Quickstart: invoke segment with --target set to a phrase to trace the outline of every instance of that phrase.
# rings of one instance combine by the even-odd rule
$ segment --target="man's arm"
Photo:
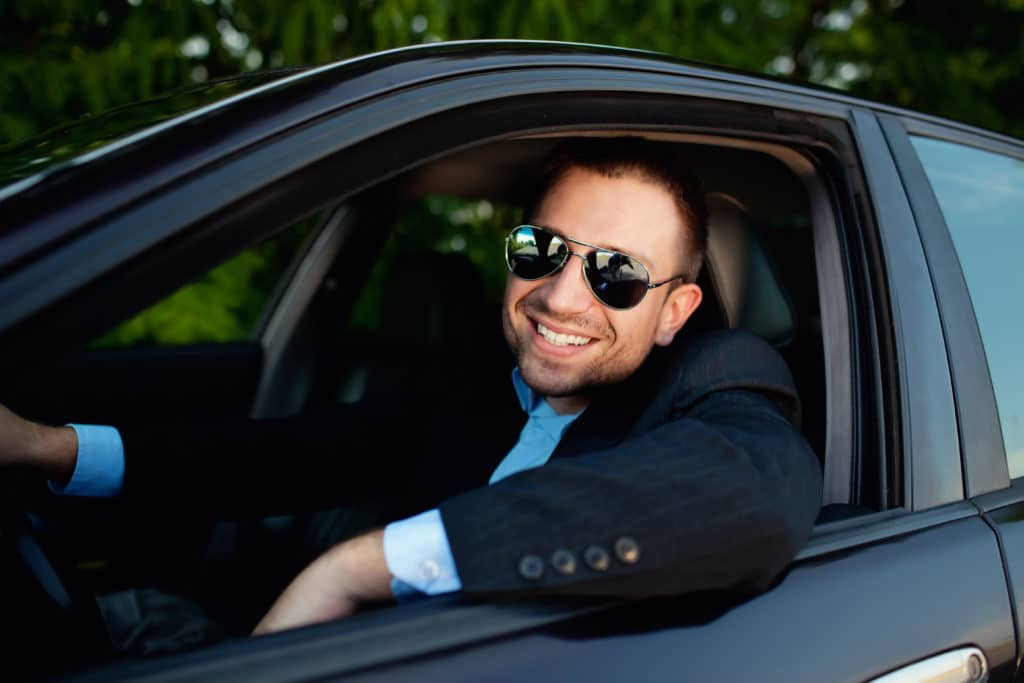
[[[554,459],[541,469],[521,473],[487,489],[474,490],[441,503],[440,509],[465,592],[480,594],[579,594],[636,597],[712,589],[763,590],[783,571],[809,535],[820,504],[821,476],[817,458],[791,420],[799,405],[783,359],[761,340],[742,334],[720,334],[690,352],[682,360],[663,422],[610,448]],[[588,549],[594,558],[603,553],[610,561],[587,563]],[[573,556],[571,564],[560,550]]]
[[[395,432],[392,415],[378,406],[340,406],[333,414],[268,420],[234,419],[182,421],[172,420],[118,426],[74,426],[54,427],[27,420],[0,405],[0,469],[11,471],[19,470],[49,481],[55,492],[92,497],[122,494],[123,503],[137,507],[141,514],[150,509],[165,510],[180,506],[180,492],[187,491],[192,508],[222,515],[268,515],[324,508],[363,499],[382,489],[403,464],[391,453],[409,454],[409,448],[388,449],[387,435],[419,433],[417,429]],[[389,459],[374,455],[388,450]]]
[[[616,448],[551,462],[541,470],[521,473],[486,491],[476,490],[442,503],[441,510],[465,592],[480,594],[569,594],[638,597],[712,589],[764,589],[788,564],[808,536],[820,503],[820,479],[817,462],[799,434],[789,427],[768,400],[754,393],[732,391],[711,396],[683,417]],[[572,570],[560,572],[554,559],[559,551],[573,555]],[[608,558],[608,562],[587,563],[586,554],[591,547]],[[540,559],[540,571],[523,569],[527,557]]]
[[[407,519],[389,524],[385,529],[372,531],[334,546],[298,575],[288,586],[254,630],[254,635],[350,616],[364,603],[383,601],[415,594],[439,594],[460,591],[461,585],[438,509],[434,509]]]
[[[733,335],[689,358],[672,390],[670,415],[664,424],[611,448],[557,460],[441,503],[441,510],[463,590],[477,594],[568,594],[639,597],[714,589],[764,590],[787,566],[809,534],[820,504],[821,478],[818,460],[791,421],[799,407],[785,364],[774,350],[753,338]],[[287,627],[272,614],[288,613],[290,626],[349,615],[361,601],[386,599],[384,592],[360,594],[348,586],[385,585],[391,574],[374,544],[342,544],[296,579],[258,629],[258,633]],[[339,593],[333,608],[311,610],[316,595]],[[722,372],[713,367],[724,358],[735,365]],[[366,572],[359,577],[344,572]]]
[[[452,543],[463,590],[476,594],[563,594],[640,597],[715,589],[763,590],[787,566],[807,536],[818,508],[820,481],[816,461],[794,429],[782,429],[794,439],[789,445],[772,433],[783,418],[769,400],[738,392],[705,403],[683,426],[678,422],[628,443],[633,455],[622,449],[551,463],[441,504],[456,535]],[[336,546],[303,571],[280,597],[255,630],[259,634],[352,615],[363,604],[391,599],[392,574],[385,559],[382,530]],[[677,438],[687,439],[696,448],[713,448],[709,458],[723,457],[721,466],[704,458],[686,458],[697,471],[680,476],[680,466],[660,462],[666,442],[678,447]],[[749,440],[731,429],[719,431],[713,425],[723,420],[740,422],[750,438],[767,437],[772,447],[792,448],[791,457],[765,458],[748,450]],[[637,467],[645,482],[610,475],[605,466],[617,460],[621,467]],[[572,555],[572,571],[566,571],[565,553]],[[762,466],[768,468],[758,474],[749,470]]]
[[[66,484],[71,478],[76,466],[78,447],[77,435],[71,427],[53,427],[26,420],[0,404],[0,466],[20,469],[40,475],[60,484]]]
[[[288,587],[254,629],[256,635],[349,616],[362,604],[387,600],[392,597],[390,586],[391,576],[384,561],[383,530],[376,530],[339,544],[322,555],[305,569]]]
[[[362,603],[392,599],[391,583],[395,576],[404,576],[411,590],[435,593],[458,590],[460,586],[437,509],[416,517],[389,525],[390,539],[385,553],[385,530],[376,530],[337,545],[304,570],[259,624],[256,634],[349,615]],[[59,492],[80,478],[83,470],[118,470],[116,490],[104,491],[99,495],[113,495],[119,492],[125,454],[118,431],[110,427],[85,427],[84,439],[79,438],[82,426],[52,427],[24,419],[0,404],[0,467],[18,468],[49,480]],[[422,572],[424,562],[435,568],[434,572]],[[116,461],[112,467],[107,461],[111,451]],[[98,495],[91,489],[85,494],[91,497]],[[84,479],[93,479],[87,472]]]
[[[413,471],[419,452],[417,446],[428,416],[421,406],[418,410],[409,407],[411,399],[401,394],[386,401],[337,406],[322,414],[266,419],[217,419],[137,425],[117,425],[123,435],[126,460],[123,498],[127,504],[148,508],[172,509],[181,504],[180,492],[188,491],[190,506],[221,516],[262,516],[299,513],[369,500],[400,484],[403,473]]]

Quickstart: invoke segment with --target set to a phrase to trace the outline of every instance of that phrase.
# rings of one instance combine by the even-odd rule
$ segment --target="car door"
[[[956,380],[965,452],[970,452],[970,461],[965,461],[965,487],[987,522],[996,530],[1006,566],[1015,623],[1020,624],[1022,554],[1020,477],[1024,473],[1020,459],[1020,344],[1024,334],[1015,297],[1024,194],[1024,146],[1018,140],[918,118],[886,118],[886,130],[921,223],[942,277],[936,281],[952,351],[956,345],[952,368]]]
[[[113,240],[143,214],[178,247],[177,259],[200,247],[185,238],[199,233],[241,243],[238,231],[249,220],[262,225],[267,214],[298,216],[452,151],[501,138],[605,130],[700,136],[776,145],[808,183],[815,219],[815,263],[827,352],[826,502],[844,519],[821,522],[790,572],[771,591],[748,600],[718,595],[630,603],[477,603],[449,597],[367,614],[355,619],[83,675],[81,681],[112,675],[124,680],[160,675],[168,680],[232,679],[290,681],[317,678],[364,680],[445,679],[492,680],[591,678],[596,680],[701,678],[862,681],[949,652],[979,654],[992,681],[1009,680],[1017,663],[1014,620],[996,534],[963,490],[975,461],[961,443],[965,427],[951,373],[950,347],[919,226],[876,113],[852,100],[625,54],[512,48],[480,54],[451,49],[442,61],[430,61],[429,79],[414,56],[367,73],[390,86],[354,101],[337,99],[353,81],[307,88],[300,108],[280,107],[289,124],[255,144],[187,176],[101,224],[90,236]],[[74,302],[103,301],[127,282],[115,263],[97,264],[89,300],[73,290],[40,307],[38,321],[51,319]],[[147,283],[165,288],[174,259],[150,257]],[[188,202],[224,186],[217,203]],[[0,294],[15,295],[19,283],[4,282]],[[37,327],[16,329],[19,344]]]

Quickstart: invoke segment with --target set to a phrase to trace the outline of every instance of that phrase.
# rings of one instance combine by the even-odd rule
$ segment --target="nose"
[[[545,283],[545,299],[549,309],[553,312],[566,313],[579,313],[586,310],[594,303],[594,299],[585,281],[583,271],[584,256],[576,253],[571,253],[564,267]]]

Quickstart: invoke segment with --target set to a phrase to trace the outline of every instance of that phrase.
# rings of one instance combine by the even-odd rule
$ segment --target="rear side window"
[[[107,332],[90,344],[91,349],[189,345],[204,343],[227,343],[247,341],[253,337],[256,327],[281,281],[319,217],[315,215],[300,220],[261,243],[246,249]]]
[[[986,352],[998,407],[1010,475],[1016,477],[1024,475],[1024,305],[1021,300],[1021,259],[1024,252],[1024,161],[1010,157],[954,143],[914,136],[912,142],[921,159],[949,229],[972,300]]]

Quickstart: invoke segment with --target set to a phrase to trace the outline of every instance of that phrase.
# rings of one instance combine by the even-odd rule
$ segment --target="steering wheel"
[[[50,546],[38,519],[22,510],[10,506],[9,501],[18,501],[18,496],[6,496],[7,491],[1,491],[0,498],[4,502],[0,508],[0,560],[3,579],[0,585],[6,620],[10,627],[5,638],[5,652],[9,653],[14,669],[34,678],[70,671],[100,660],[111,653],[106,630],[93,596],[76,582],[73,568],[59,561],[59,554]]]

